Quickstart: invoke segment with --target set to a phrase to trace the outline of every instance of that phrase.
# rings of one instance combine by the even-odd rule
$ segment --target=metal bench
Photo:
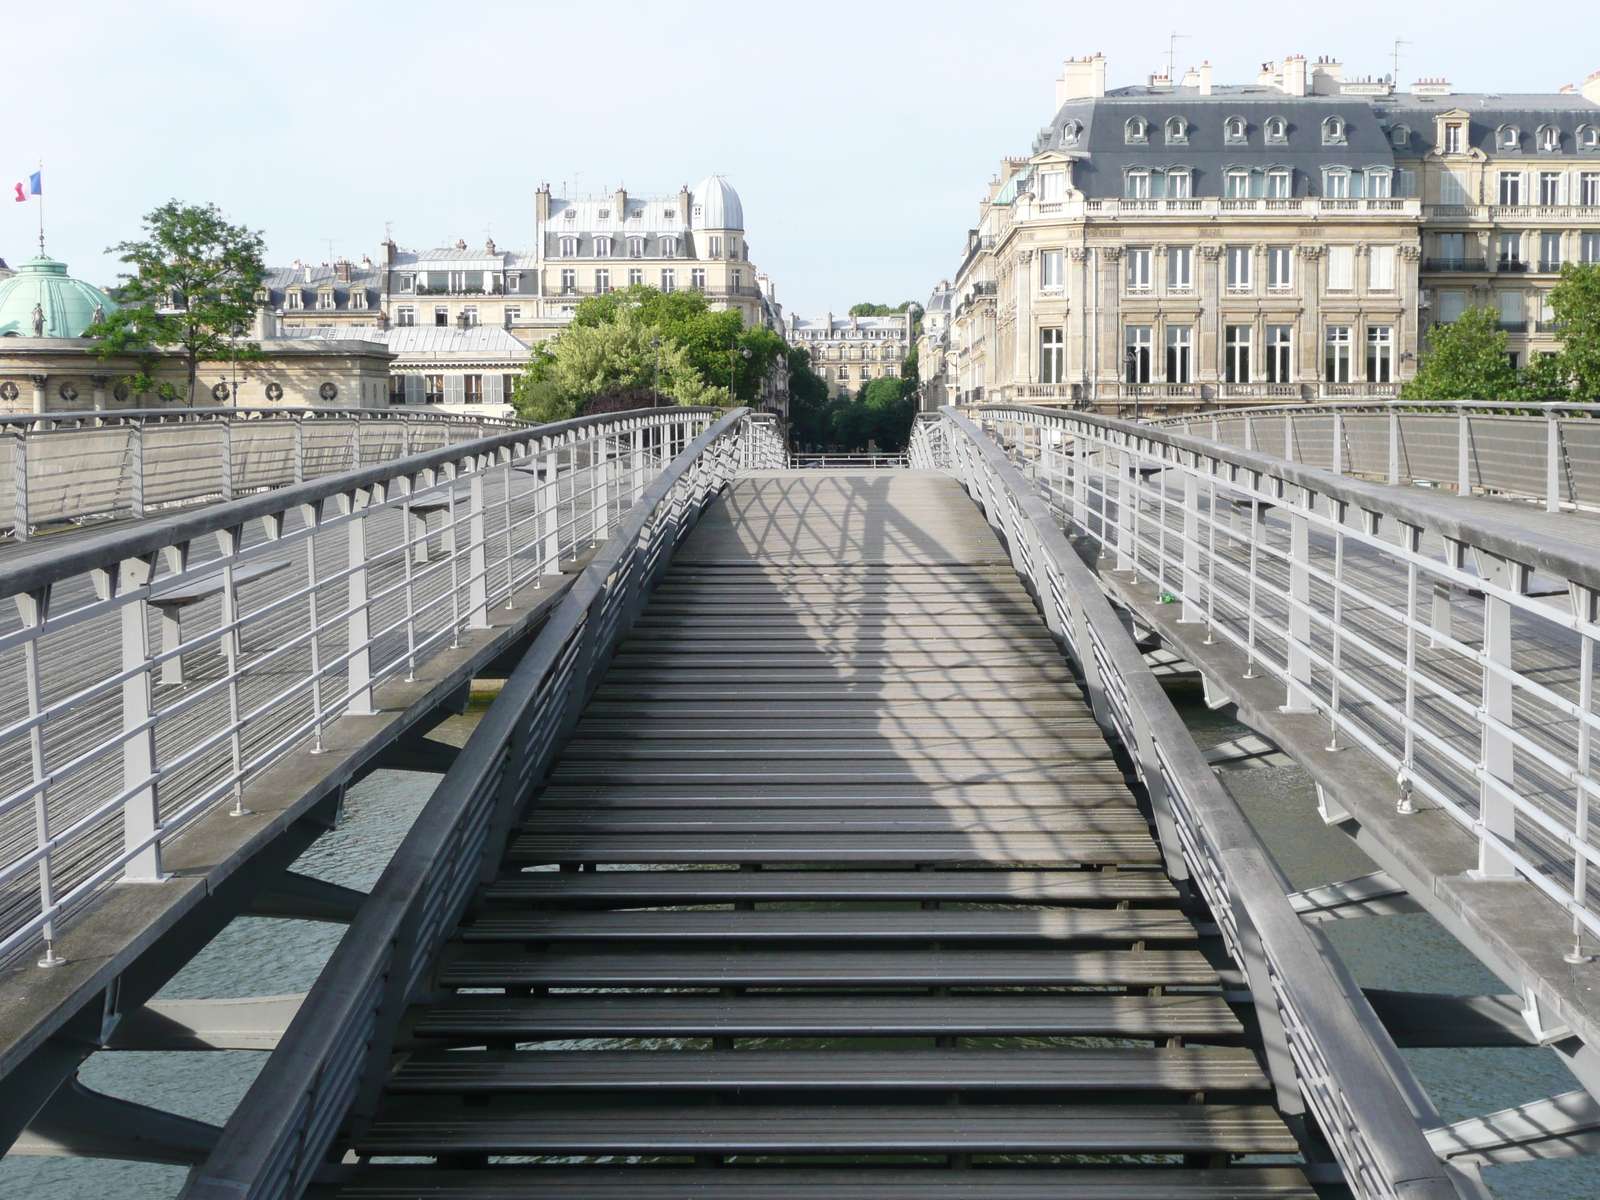
[[[161,685],[181,685],[185,682],[181,655],[173,653],[181,643],[180,612],[186,607],[222,593],[225,585],[224,571],[219,569],[193,579],[154,589],[148,602],[162,611],[162,653],[172,655],[163,660],[160,681]],[[265,577],[290,566],[289,560],[262,560],[243,564],[233,569],[233,583],[235,588],[244,583]]]

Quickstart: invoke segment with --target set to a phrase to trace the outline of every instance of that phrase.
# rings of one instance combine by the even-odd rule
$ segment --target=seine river
[[[333,925],[240,918],[175,978],[163,994],[174,998],[292,993],[307,990],[343,930]],[[1461,994],[1503,991],[1501,984],[1425,913],[1333,923],[1330,936],[1363,986]],[[220,1124],[243,1095],[266,1056],[252,1052],[108,1053],[91,1058],[80,1076],[89,1087]],[[1325,828],[1315,814],[1313,785],[1297,767],[1228,772],[1225,779],[1297,888],[1363,874],[1374,867],[1344,836]],[[1530,1049],[1406,1050],[1407,1058],[1447,1119],[1459,1119],[1571,1089],[1578,1086],[1550,1052]],[[345,823],[305,854],[296,869],[351,887],[369,889],[431,791],[437,777],[379,771],[349,793]],[[0,1161],[0,1198],[20,1200],[163,1200],[176,1195],[185,1175],[180,1168],[93,1160],[8,1158]],[[1600,1160],[1580,1159],[1489,1168],[1484,1176],[1492,1192],[1505,1200],[1589,1200],[1600,1195]],[[1195,703],[1182,709],[1199,744],[1208,746],[1246,731]],[[433,736],[461,742],[475,717],[471,713],[440,728]]]

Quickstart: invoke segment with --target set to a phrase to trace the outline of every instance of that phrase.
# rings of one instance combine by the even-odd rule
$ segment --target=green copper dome
[[[116,302],[96,287],[68,276],[65,264],[41,255],[19,265],[15,275],[0,281],[0,337],[11,336],[30,338],[35,336],[33,311],[37,305],[43,315],[43,336],[53,338],[78,338],[92,322],[96,307],[102,307],[106,315],[118,309]]]

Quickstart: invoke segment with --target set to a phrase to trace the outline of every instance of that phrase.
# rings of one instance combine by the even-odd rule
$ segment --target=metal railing
[[[912,440],[912,464],[945,470],[961,481],[1004,538],[1013,563],[1034,594],[1051,629],[1079,666],[1097,721],[1123,744],[1150,798],[1170,875],[1190,881],[1211,908],[1234,960],[1245,972],[1280,1110],[1291,1117],[1309,1112],[1343,1168],[1344,1180],[1358,1198],[1444,1198],[1458,1195],[1356,1011],[1365,1001],[1336,971],[1286,898],[1287,886],[1236,803],[1219,783],[1139,651],[1041,499],[992,439],[950,407],[936,419],[919,418]],[[1016,410],[1004,410],[1007,426],[1020,431]]]
[[[390,409],[228,408],[121,410],[0,416],[0,528],[23,540],[38,526],[95,517],[144,516],[163,507],[199,500],[230,499],[266,488],[280,487],[476,439],[521,426],[521,422],[474,416],[396,411]]]
[[[42,942],[49,965],[57,923],[112,882],[160,879],[162,843],[222,803],[240,810],[244,786],[290,752],[319,752],[325,732],[340,716],[372,714],[374,689],[387,680],[412,678],[418,663],[456,642],[461,630],[487,627],[489,615],[607,536],[668,462],[717,417],[714,409],[664,408],[532,426],[51,547],[47,541],[9,558],[1,592],[14,616],[0,622],[0,962]]]
[[[437,950],[456,925],[478,886],[492,879],[517,816],[555,757],[677,547],[705,505],[742,469],[782,466],[783,450],[774,425],[739,409],[706,430],[646,487],[609,542],[573,584],[439,785],[319,977],[277,1049],[235,1112],[211,1157],[182,1194],[189,1200],[277,1200],[298,1196],[314,1179],[338,1130],[359,1130],[370,1121],[379,1089],[389,1074],[394,1036],[404,1011],[423,987]]]
[[[1600,509],[1600,405],[1550,403],[1523,405],[1484,402],[1416,403],[1393,401],[1387,403],[1298,405],[1187,414],[1155,420],[1152,424],[1331,470],[1401,484],[1454,487],[1462,496],[1478,491],[1543,502],[1552,513],[1564,505]]]
[[[1600,637],[1600,545],[1570,539],[1518,506],[1474,510],[1416,489],[1396,489],[1173,430],[1041,409],[988,408],[981,417],[1033,474],[1036,485],[1068,528],[1098,542],[1120,569],[1150,580],[1182,607],[1181,620],[1203,626],[1209,639],[1231,645],[1248,663],[1249,678],[1265,672],[1285,686],[1285,710],[1317,714],[1329,724],[1331,745],[1359,745],[1394,774],[1398,811],[1434,806],[1466,830],[1478,845],[1477,878],[1525,880],[1570,917],[1575,940],[1571,962],[1584,960],[1583,938],[1600,937],[1599,851],[1590,813],[1600,794],[1590,752],[1600,721],[1594,710],[1595,646]]]
[[[795,468],[816,469],[904,468],[909,465],[906,453],[872,452],[819,453],[790,453],[787,465]]]

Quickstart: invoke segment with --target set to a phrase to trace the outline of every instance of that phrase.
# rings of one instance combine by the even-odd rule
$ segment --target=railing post
[[[1292,413],[1285,411],[1283,421],[1284,452],[1283,457],[1288,461],[1293,462],[1298,461],[1295,451],[1295,425]]]
[[[351,715],[371,715],[374,711],[372,703],[371,656],[367,561],[367,516],[358,514],[367,507],[368,495],[364,490],[358,489],[341,495],[341,506],[352,519],[345,523],[348,554],[347,606],[348,678],[346,712]]]
[[[1562,453],[1560,423],[1555,409],[1547,409],[1546,499],[1547,512],[1557,513],[1561,511],[1560,488]]]
[[[1184,471],[1184,501],[1182,521],[1183,539],[1182,623],[1203,623],[1204,615],[1200,601],[1201,589],[1199,530],[1199,479],[1194,469]]]
[[[294,432],[293,450],[294,464],[294,480],[296,484],[303,483],[305,478],[304,437],[304,413],[295,415],[293,428]]]
[[[121,606],[121,668],[128,676],[122,684],[123,734],[123,788],[132,793],[124,804],[124,852],[130,856],[124,870],[124,880],[132,882],[156,882],[163,879],[159,838],[151,840],[160,830],[157,786],[154,781],[155,749],[151,696],[149,626],[146,601],[142,598],[125,598]],[[115,593],[123,598],[149,584],[154,557],[125,559],[115,569]]]
[[[1315,697],[1311,687],[1310,555],[1309,520],[1302,506],[1315,502],[1310,494],[1302,491],[1300,503],[1290,508],[1290,583],[1288,599],[1287,694],[1282,712],[1315,712]]]
[[[13,443],[13,538],[19,542],[28,540],[30,532],[28,485],[27,426],[18,426]]]
[[[1331,465],[1332,473],[1338,475],[1343,473],[1344,456],[1343,451],[1343,426],[1342,413],[1336,410],[1332,413],[1332,442]]]
[[[233,423],[231,419],[221,418],[223,432],[220,469],[221,477],[221,490],[224,500],[234,500],[233,435]]]
[[[1480,784],[1478,877],[1492,879],[1515,878],[1515,868],[1490,835],[1510,846],[1515,838],[1515,807],[1501,791],[1512,789],[1515,757],[1511,734],[1514,718],[1514,690],[1509,675],[1512,658],[1512,603],[1484,589],[1482,697],[1480,728],[1483,779]],[[1519,591],[1522,566],[1480,550],[1475,553],[1486,582],[1511,591]]]
[[[469,577],[468,586],[469,608],[467,623],[469,629],[489,629],[487,614],[487,553],[486,520],[484,504],[484,474],[487,467],[479,460],[470,480],[469,519]]]
[[[560,504],[557,443],[550,439],[546,443],[547,452],[544,458],[544,484],[541,490],[541,502],[546,506],[542,518],[545,524],[544,547],[541,556],[543,560],[542,575],[560,575],[559,514]]]
[[[1134,513],[1130,499],[1134,497],[1133,479],[1136,463],[1134,456],[1128,450],[1120,450],[1118,454],[1120,469],[1117,490],[1118,505],[1116,547],[1116,567],[1117,571],[1137,570],[1136,548],[1133,543]]]
[[[1400,417],[1398,405],[1392,403],[1389,408],[1388,421],[1388,454],[1389,458],[1388,481],[1391,485],[1398,485],[1400,481]]]
[[[1471,455],[1471,433],[1468,412],[1464,405],[1458,405],[1458,495],[1465,497],[1471,495],[1470,467]]]

